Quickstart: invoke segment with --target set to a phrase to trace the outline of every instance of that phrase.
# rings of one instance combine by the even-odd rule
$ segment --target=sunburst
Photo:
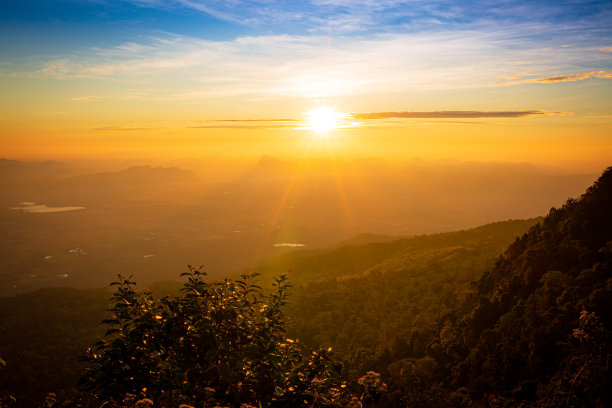
[[[337,120],[341,115],[336,112],[330,107],[324,107],[326,106],[316,108],[306,113],[309,118],[309,126],[307,126],[318,134],[328,134],[329,132],[338,128],[338,124]]]

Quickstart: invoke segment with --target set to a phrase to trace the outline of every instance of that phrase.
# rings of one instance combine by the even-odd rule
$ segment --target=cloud
[[[207,123],[203,125],[187,126],[187,128],[194,129],[265,129],[288,128],[294,128],[304,122],[296,119],[282,118],[265,118],[263,119],[219,119],[194,121],[198,123]]]
[[[106,126],[102,127],[98,127],[90,130],[97,131],[135,131],[150,130],[154,130],[165,129],[162,127],[135,127],[115,126]]]
[[[121,47],[114,47],[113,54],[99,50],[98,55],[48,61],[36,74],[40,76],[61,79],[91,79],[126,78],[132,87],[142,81],[143,87],[150,88],[150,79],[172,75],[172,83],[165,81],[166,89],[147,93],[146,99],[188,100],[243,95],[261,99],[291,97],[334,97],[376,92],[391,92],[395,93],[428,89],[452,89],[482,86],[507,72],[509,61],[516,61],[516,65],[529,67],[532,56],[523,50],[517,56],[510,49],[518,44],[506,44],[502,38],[508,33],[450,32],[443,33],[378,35],[361,38],[338,38],[319,35],[305,36],[254,36],[240,37],[230,41],[211,41],[179,36],[158,37],[140,48],[131,43],[128,48],[144,50],[140,52],[121,51]],[[568,51],[550,60],[552,65],[568,57]],[[537,46],[528,53],[539,54]]]
[[[44,76],[55,77],[59,77],[69,75],[74,71],[74,62],[67,58],[61,59],[52,60],[46,63],[43,68],[39,72]]]
[[[518,73],[520,74],[502,76],[496,79],[496,82],[507,81],[511,81],[520,79],[525,77],[534,76],[534,75],[526,73]]]
[[[533,82],[546,83],[564,82],[573,81],[578,81],[591,78],[612,78],[612,71],[594,71],[592,72],[580,73],[567,75],[563,75],[554,77],[542,78],[538,78],[529,80]]]
[[[70,98],[71,101],[84,102],[97,100],[101,100],[105,98],[106,97],[100,96],[89,95],[87,96],[83,96]]]
[[[118,87],[131,89],[126,98],[142,100],[195,101],[242,97],[249,101],[260,101],[293,98],[339,98],[370,94],[414,94],[422,91],[468,89],[513,85],[536,78],[548,78],[547,72],[572,72],[578,65],[583,72],[591,72],[609,62],[609,54],[600,52],[600,47],[559,47],[565,38],[583,27],[579,25],[574,26],[533,23],[504,25],[491,22],[481,22],[460,29],[451,25],[442,30],[415,31],[410,27],[397,26],[395,33],[383,32],[361,35],[325,35],[320,31],[306,35],[253,35],[221,40],[210,40],[166,33],[160,33],[104,48],[94,48],[34,63],[17,75],[29,78],[43,78],[63,80],[86,79],[109,82]],[[317,1],[317,6],[351,7],[348,1]],[[601,42],[600,38],[591,38],[589,32],[582,33],[583,42]],[[375,2],[364,1],[358,2],[375,8]],[[506,78],[509,73],[531,73]],[[114,94],[120,95],[121,91],[113,89]],[[389,8],[394,2],[387,2]]]
[[[187,127],[193,129],[246,129],[250,130],[263,129],[288,128],[295,128],[296,125],[237,125],[233,124],[225,125],[214,125],[192,126]]]
[[[610,8],[593,2],[564,1],[554,2],[480,1],[450,2],[446,0],[243,0],[126,0],[139,6],[152,7],[167,10],[174,8],[191,9],[235,24],[252,27],[264,27],[272,32],[279,28],[293,32],[312,32],[345,33],[365,32],[369,30],[392,32],[400,25],[407,25],[428,31],[434,24],[446,28],[493,19],[495,23],[510,23],[514,24],[530,21],[573,23],[579,22],[589,28],[606,30],[609,24]]]
[[[199,120],[186,122],[167,122],[162,126],[130,126],[112,125],[93,128],[90,130],[97,131],[129,132],[134,131],[148,131],[173,128],[171,129],[255,129],[295,128],[305,122],[295,119],[273,119],[225,119]]]
[[[290,119],[282,118],[280,119],[228,119],[208,120],[204,122],[295,122],[299,120],[295,119]]]
[[[507,86],[524,84],[535,83],[549,83],[568,82],[579,81],[592,78],[599,78],[608,79],[612,78],[612,71],[590,71],[592,72],[587,72],[547,77],[533,78],[517,80],[512,80],[516,78],[520,78],[520,76],[512,77],[505,78],[511,80],[497,84],[494,86]]]
[[[373,125],[355,121],[362,120],[407,119],[437,119],[435,120],[421,121],[416,123],[443,123],[488,125],[495,124],[505,125],[509,123],[497,123],[486,121],[467,121],[462,119],[518,118],[536,116],[572,116],[572,112],[550,112],[539,110],[524,110],[520,111],[436,111],[418,112],[414,111],[354,113],[348,114],[337,124],[342,128],[349,128]],[[218,119],[193,121],[204,125],[185,126],[194,129],[221,129],[228,128],[251,129],[282,128],[311,129],[307,120],[279,118],[265,119]],[[453,120],[436,120],[438,119],[455,119]],[[392,122],[397,124],[400,122]]]
[[[228,119],[221,119],[199,120],[192,122],[204,124],[200,125],[187,126],[187,128],[196,129],[223,129],[227,128],[240,129],[268,129],[291,128],[297,128],[304,125],[306,121],[292,118],[264,118],[246,119],[230,118]]]
[[[538,110],[524,110],[522,111],[442,111],[420,112],[384,112],[362,113],[353,113],[352,117],[356,119],[368,120],[371,119],[388,119],[411,118],[443,118],[448,119],[452,118],[456,119],[465,118],[517,118],[533,116],[540,116],[544,115],[551,116],[563,115],[563,113],[557,112],[546,112]]]
[[[584,117],[588,118],[612,118],[612,115],[600,114],[588,114],[588,115]]]
[[[141,6],[167,9],[174,7],[187,8],[207,14],[221,20],[245,26],[257,27],[290,26],[294,29],[303,28],[311,32],[322,32],[345,33],[364,31],[372,27],[379,29],[385,26],[393,26],[402,17],[414,17],[416,13],[431,17],[449,17],[448,7],[443,0],[411,0],[410,7],[405,7],[406,0],[282,0],[165,0],[127,0],[135,4]]]

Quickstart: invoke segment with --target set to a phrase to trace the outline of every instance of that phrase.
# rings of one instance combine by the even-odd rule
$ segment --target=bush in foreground
[[[104,339],[89,350],[86,359],[91,365],[80,380],[85,392],[74,406],[137,407],[253,407],[257,408],[296,407],[373,407],[386,385],[370,381],[359,396],[354,395],[340,378],[341,365],[330,358],[331,349],[309,351],[296,340],[286,338],[284,317],[281,308],[285,305],[290,285],[284,275],[275,280],[273,293],[263,295],[260,287],[253,283],[254,274],[242,276],[242,280],[209,281],[201,270],[190,266],[181,296],[163,298],[156,301],[148,290],[138,290],[130,279],[119,276],[119,281],[110,284],[118,287],[112,298],[110,310],[114,318],[104,321],[111,326]],[[52,398],[45,403],[47,407],[58,406]]]

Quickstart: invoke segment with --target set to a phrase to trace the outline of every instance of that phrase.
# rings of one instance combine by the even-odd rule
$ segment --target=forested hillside
[[[513,240],[539,221],[538,219],[497,222],[467,230],[397,239],[390,242],[383,242],[347,245],[331,249],[312,250],[292,252],[268,259],[252,270],[262,274],[262,280],[268,280],[289,270],[289,275],[298,287],[305,284],[360,276],[378,272],[400,272],[416,269],[425,270],[431,261],[437,259],[443,260],[444,254],[462,252],[465,256],[457,256],[460,265],[450,267],[468,269],[472,272],[468,279],[479,277],[486,267],[493,265],[494,261]],[[477,251],[469,255],[471,249]],[[464,261],[471,265],[463,265]]]
[[[612,392],[610,364],[612,316],[612,168],[608,168],[599,180],[579,200],[569,200],[561,209],[552,209],[546,218],[509,247],[493,268],[477,281],[466,301],[456,310],[439,321],[440,333],[428,346],[428,356],[439,366],[438,373],[449,373],[450,377],[441,376],[436,380],[453,390],[466,386],[474,400],[487,401],[536,401],[536,406],[611,406]]]
[[[74,394],[78,378],[85,366],[79,361],[88,347],[103,336],[107,328],[101,324],[102,320],[109,317],[108,308],[111,292],[105,289],[48,288],[6,298],[0,298],[0,358],[6,362],[6,369],[0,369],[0,392],[14,396],[21,407],[31,407],[42,400],[47,393],[54,392],[61,398]],[[158,296],[177,293],[180,285],[174,282],[164,282],[150,286],[154,293]]]
[[[341,290],[347,285],[357,292],[362,284],[369,285],[373,282],[382,287],[394,287],[398,290],[375,290],[364,294],[363,302],[404,303],[408,298],[403,291],[403,287],[431,281],[429,271],[433,271],[438,283],[446,281],[448,276],[464,284],[480,276],[486,267],[492,266],[496,258],[511,241],[537,222],[537,220],[517,220],[491,224],[470,230],[395,240],[391,242],[344,246],[328,250],[298,251],[269,260],[254,270],[265,274],[258,279],[263,287],[272,282],[273,278],[289,270],[289,278],[294,285],[289,301],[290,333],[305,341],[312,347],[334,347],[339,357],[347,358],[347,368],[364,373],[376,360],[378,351],[389,345],[385,335],[374,335],[374,329],[361,320],[352,318],[344,325],[335,325],[331,316],[346,316],[356,307],[363,307]],[[0,300],[0,325],[5,333],[0,342],[0,355],[7,363],[7,369],[0,371],[0,384],[18,398],[21,406],[29,406],[52,390],[62,397],[72,391],[83,367],[76,359],[106,330],[101,324],[110,294],[107,290],[44,289],[30,293]],[[343,346],[341,333],[354,326],[353,334],[347,341],[352,342],[350,350],[361,350],[357,362],[351,363],[351,353]],[[178,284],[168,282],[151,286],[156,296],[177,292]],[[345,308],[331,313],[320,313],[321,307],[334,308],[323,300],[332,298]],[[374,321],[385,321],[383,314],[386,310],[372,303],[370,313]],[[432,302],[432,310],[439,302],[439,294],[432,294],[421,299],[421,303]],[[387,284],[396,276],[403,276],[403,283]],[[423,308],[412,299],[412,311]],[[453,282],[445,282],[446,291],[452,291]],[[406,323],[407,319],[401,318],[396,324]],[[420,293],[423,289],[416,286],[414,290]],[[411,327],[407,326],[401,330],[409,332]],[[297,311],[301,309],[305,312],[300,315]],[[380,271],[386,271],[382,277]]]
[[[297,262],[294,280],[300,283],[317,279],[297,289],[290,307],[296,336],[315,347],[330,343],[341,354],[349,369],[356,373],[373,366],[382,369],[389,363],[410,355],[422,356],[437,329],[436,325],[440,317],[454,310],[468,291],[472,281],[479,278],[486,269],[491,267],[507,245],[537,222],[537,220],[519,220],[492,224],[469,230],[400,240],[390,244],[371,244],[363,246],[341,248],[328,254]],[[311,263],[317,260],[329,271],[329,278],[323,278],[324,272]]]
[[[0,369],[0,393],[10,394],[17,398],[21,406],[33,406],[35,401],[40,402],[46,393],[54,391],[61,397],[74,393],[78,376],[84,367],[78,361],[88,345],[93,343],[104,334],[105,328],[99,324],[107,315],[106,310],[110,292],[104,289],[83,290],[68,288],[47,288],[9,298],[0,298],[0,356],[6,363],[5,369]]]
[[[544,219],[500,222],[469,230],[315,251],[301,251],[273,258],[256,267],[263,287],[285,270],[294,286],[283,312],[289,321],[275,320],[283,329],[275,333],[283,347],[296,351],[294,363],[301,368],[308,359],[284,339],[284,330],[312,350],[333,348],[335,357],[345,364],[341,372],[331,359],[321,369],[330,376],[328,391],[347,382],[350,392],[337,398],[300,377],[273,370],[280,388],[269,395],[262,377],[252,378],[255,394],[231,391],[227,382],[213,397],[238,407],[241,397],[270,406],[321,391],[331,402],[318,402],[323,406],[336,406],[353,397],[371,407],[363,381],[375,381],[378,406],[392,407],[471,406],[498,407],[603,407],[612,405],[610,377],[612,308],[612,167],[583,196],[549,212]],[[2,300],[0,322],[3,333],[0,355],[7,363],[1,377],[3,390],[20,398],[20,406],[31,406],[46,391],[68,392],[74,385],[64,382],[75,377],[75,356],[102,333],[96,322],[103,318],[108,292],[66,290],[51,293],[45,290]],[[229,282],[215,284],[204,280],[191,269],[186,296],[157,301],[147,292],[131,292],[125,281],[111,304],[116,317],[128,310],[129,335],[120,348],[123,357],[154,361],[155,379],[141,373],[135,383],[169,402],[164,383],[176,388],[181,377],[174,374],[172,363],[211,381],[230,381],[234,372],[220,373],[219,367],[207,360],[192,361],[173,349],[174,340],[183,345],[194,318],[202,325],[200,335],[208,336],[207,322],[198,320],[195,307],[203,301],[212,326],[228,332],[227,347],[234,347],[233,324],[218,319],[215,310],[224,310],[230,320],[257,329],[265,309],[256,309],[265,297],[249,300],[247,287]],[[113,330],[99,357],[90,354],[89,361],[96,367],[88,377],[93,390],[104,390],[114,402],[117,396],[107,384],[117,370],[131,382],[131,370],[139,370],[137,365],[125,370],[113,357],[117,351]],[[280,355],[265,336],[261,353],[274,361]],[[252,361],[231,359],[223,364],[236,364],[248,379]],[[190,382],[194,398],[210,398],[195,382]],[[240,336],[239,352],[249,353],[248,337]],[[253,325],[242,317],[242,301],[250,311]],[[222,343],[215,343],[210,353],[220,352]],[[159,360],[161,351],[174,360]],[[289,389],[293,380],[302,388]],[[178,316],[186,321],[176,327]],[[166,284],[165,291],[177,289]]]
[[[361,274],[347,278],[323,280],[310,284],[297,293],[292,308],[296,335],[311,345],[332,344],[341,355],[353,376],[365,367],[380,371],[390,386],[386,406],[465,406],[604,407],[612,404],[610,363],[612,315],[612,168],[608,170],[579,200],[569,200],[561,209],[552,209],[547,216],[514,242],[481,278],[475,272],[486,266],[482,256],[487,247],[486,240],[477,240],[484,234],[474,234],[474,241],[436,248],[435,244],[442,236],[422,237],[430,243],[426,249],[383,261]]]

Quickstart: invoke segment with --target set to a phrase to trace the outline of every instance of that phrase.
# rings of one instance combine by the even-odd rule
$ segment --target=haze
[[[102,287],[117,274],[134,274],[144,283],[176,278],[187,264],[203,264],[213,276],[223,276],[251,268],[265,257],[292,250],[305,250],[335,245],[364,233],[373,241],[400,236],[451,231],[506,219],[536,217],[547,213],[549,208],[583,192],[596,178],[597,174],[577,174],[525,163],[431,162],[420,160],[398,163],[377,159],[290,161],[263,155],[257,162],[226,160],[185,160],[189,168],[108,162],[106,172],[80,167],[79,163],[0,161],[0,180],[4,194],[0,202],[2,293],[7,294],[47,286]]]
[[[136,275],[139,283],[175,278],[187,263],[204,264],[214,277],[249,269],[266,257],[280,252],[330,246],[366,233],[372,239],[450,231],[505,219],[537,217],[584,191],[609,164],[612,157],[612,10],[608,2],[541,1],[537,2],[362,1],[181,1],[134,0],[120,1],[4,1],[0,7],[0,213],[0,295],[47,286],[103,286],[118,273]]]

